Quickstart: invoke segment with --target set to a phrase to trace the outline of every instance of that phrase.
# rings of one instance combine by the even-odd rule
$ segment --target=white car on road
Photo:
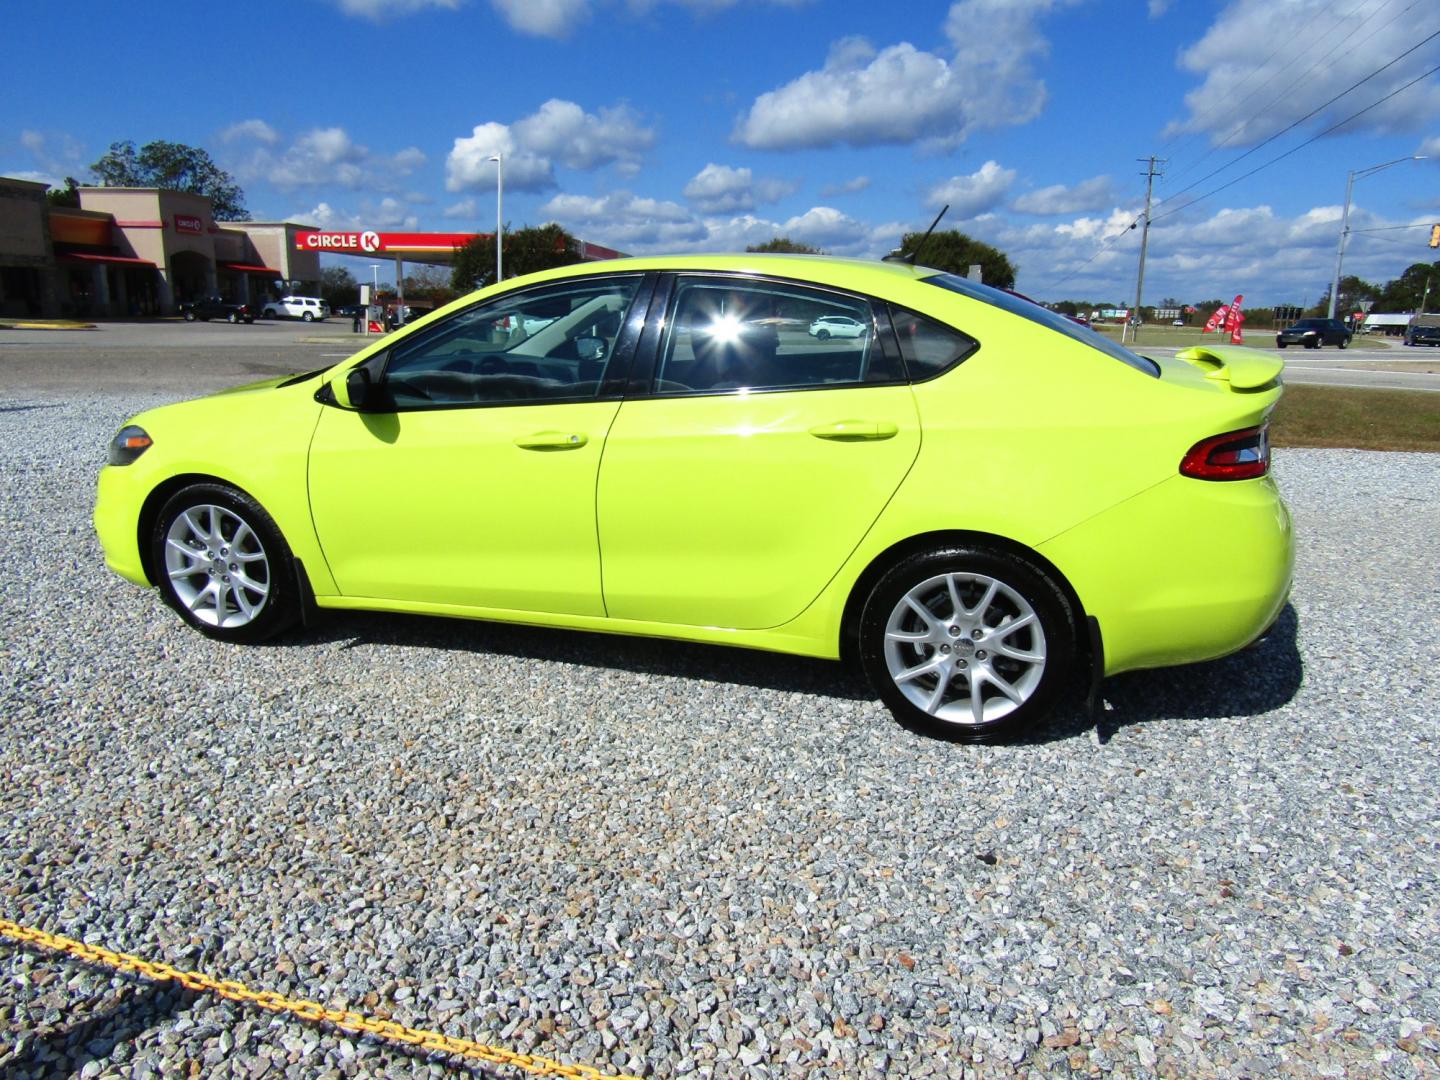
[[[825,315],[815,319],[809,327],[809,334],[823,341],[832,337],[841,338],[858,338],[867,333],[870,328],[864,323],[851,317],[840,315]]]
[[[270,301],[265,304],[262,313],[267,318],[297,318],[307,322],[314,321],[322,321],[330,315],[330,309],[326,302],[318,298],[298,296],[286,296],[274,301]]]

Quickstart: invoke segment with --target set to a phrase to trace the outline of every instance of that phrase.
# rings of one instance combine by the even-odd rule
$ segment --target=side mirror
[[[603,359],[605,352],[605,342],[602,338],[594,337],[580,337],[575,339],[575,347],[579,359],[583,361],[590,361]]]
[[[373,402],[375,389],[368,369],[363,365],[352,369],[348,372],[345,381],[345,387],[350,407],[364,412]]]

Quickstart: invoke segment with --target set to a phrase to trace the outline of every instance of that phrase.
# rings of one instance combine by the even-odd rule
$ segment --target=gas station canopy
[[[462,233],[303,231],[295,234],[296,250],[360,257],[386,256],[411,262],[444,265],[453,263],[456,251],[477,238],[493,236],[488,233]],[[576,240],[578,254],[584,262],[621,257],[624,253],[599,245]]]

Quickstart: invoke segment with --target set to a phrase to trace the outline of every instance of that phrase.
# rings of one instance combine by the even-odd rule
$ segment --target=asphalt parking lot
[[[907,733],[838,665],[734,650],[422,618],[339,614],[263,648],[222,647],[187,630],[156,598],[106,570],[89,522],[94,480],[109,434],[143,406],[338,360],[347,324],[299,327],[164,326],[183,336],[0,333],[0,519],[8,559],[0,587],[0,918],[293,995],[550,1058],[652,1076],[1436,1076],[1440,1054],[1440,455],[1279,450],[1275,469],[1297,521],[1301,549],[1292,604],[1258,648],[1214,663],[1111,679],[1097,724],[1073,701],[1023,742],[959,747]],[[0,940],[0,1075],[11,1077],[505,1075],[92,969]],[[1218,568],[1245,552],[1196,552]]]

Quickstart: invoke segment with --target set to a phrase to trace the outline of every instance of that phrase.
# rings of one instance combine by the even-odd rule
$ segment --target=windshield
[[[1060,333],[1089,346],[1146,374],[1158,377],[1160,373],[1159,364],[1126,348],[1098,333],[1036,303],[997,289],[951,274],[941,273],[924,279],[928,283],[991,305]]]

